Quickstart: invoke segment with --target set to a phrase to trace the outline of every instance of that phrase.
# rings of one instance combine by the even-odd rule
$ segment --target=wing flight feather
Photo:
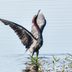
[[[4,23],[5,25],[9,25],[15,32],[16,33],[23,44],[23,46],[24,44],[26,48],[29,48],[30,46],[33,42],[33,36],[28,30],[21,26],[13,22],[7,20],[1,19],[0,20],[0,21]]]

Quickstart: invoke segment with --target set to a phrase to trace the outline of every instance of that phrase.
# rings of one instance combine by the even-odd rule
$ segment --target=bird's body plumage
[[[30,51],[32,54],[33,56],[34,52],[37,52],[37,56],[39,51],[39,50],[41,47],[43,43],[43,39],[42,35],[43,27],[45,26],[46,22],[44,21],[46,21],[44,17],[44,15],[42,15],[42,19],[41,17],[40,19],[41,15],[39,17],[39,12],[38,15],[37,14],[35,18],[33,18],[33,22],[31,23],[33,23],[32,27],[32,31],[30,32],[25,28],[22,26],[13,22],[7,20],[1,19],[0,20],[2,22],[6,25],[9,25],[15,32],[16,33],[23,44],[24,46],[25,44],[26,49]]]

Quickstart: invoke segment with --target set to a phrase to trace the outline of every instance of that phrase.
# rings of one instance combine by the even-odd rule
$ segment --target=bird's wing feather
[[[24,46],[25,44],[26,48],[30,48],[28,47],[32,44],[33,40],[33,35],[27,30],[23,27],[13,22],[7,20],[1,19],[0,20],[0,21],[4,23],[5,25],[9,25],[16,33],[20,39]]]

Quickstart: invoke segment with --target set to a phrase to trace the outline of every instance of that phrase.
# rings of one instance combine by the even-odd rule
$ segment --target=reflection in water
[[[44,72],[41,66],[41,64],[39,60],[39,58],[35,57],[31,57],[27,59],[29,59],[29,61],[25,63],[26,67],[27,68],[22,71],[24,72]]]
[[[42,54],[44,55],[39,55],[39,56],[38,60],[36,57],[32,58],[27,55],[24,56],[24,54],[20,54],[19,55],[17,54],[16,54],[12,55],[14,54],[10,55],[9,54],[7,55],[1,56],[0,54],[0,72],[11,72],[9,71],[14,72],[72,72],[72,55],[70,54],[59,54],[55,55],[57,54],[48,55]]]
[[[36,57],[32,58],[28,58],[30,57],[26,58],[29,60],[26,62],[25,63],[26,66],[25,69],[22,70],[22,72],[72,72],[72,55],[70,54],[67,54],[63,55],[54,55],[48,56],[50,55],[46,56],[46,55],[42,57],[41,55],[38,59]]]

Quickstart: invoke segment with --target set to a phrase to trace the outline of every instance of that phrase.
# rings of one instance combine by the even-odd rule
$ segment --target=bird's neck
[[[40,31],[40,29],[37,23],[34,23],[34,25],[36,28],[39,33]]]
[[[33,23],[36,28],[38,32],[42,32],[41,31],[38,25],[36,20],[38,19],[36,18],[35,18]]]

